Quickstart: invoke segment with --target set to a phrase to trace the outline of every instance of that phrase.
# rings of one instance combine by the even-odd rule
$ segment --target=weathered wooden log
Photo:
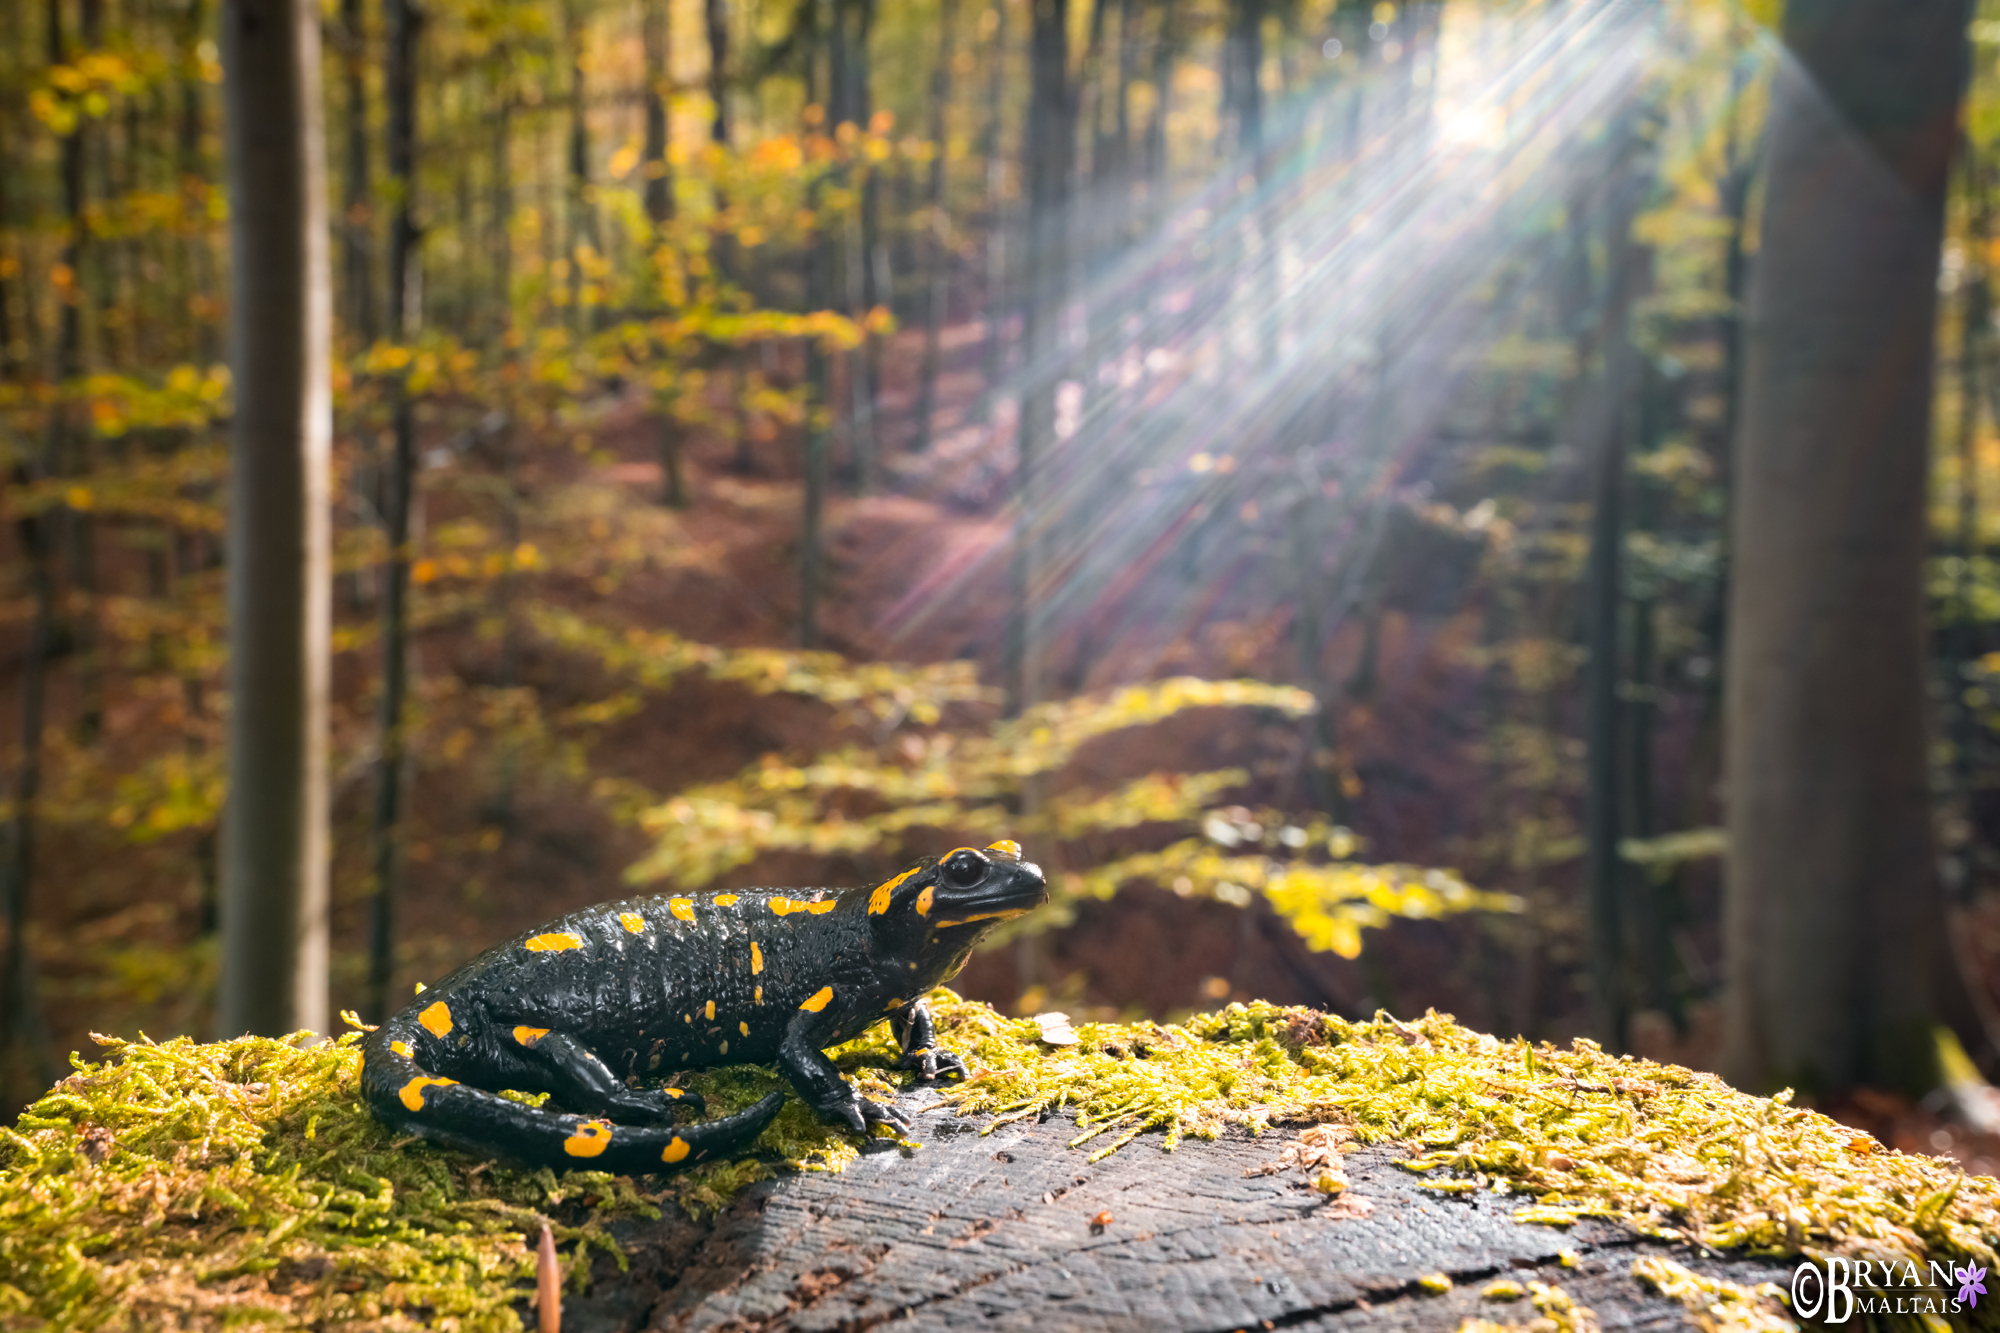
[[[1532,1290],[1508,1302],[1481,1294],[1497,1280],[1556,1287],[1604,1328],[1699,1328],[1689,1312],[1632,1277],[1634,1257],[1651,1251],[1732,1283],[1789,1282],[1790,1268],[1767,1262],[1722,1261],[1644,1241],[1622,1228],[1587,1220],[1567,1229],[1521,1224],[1510,1217],[1524,1196],[1434,1193],[1394,1163],[1401,1150],[1371,1146],[1345,1158],[1348,1188],[1329,1197],[1296,1169],[1254,1175],[1276,1161],[1289,1132],[1232,1133],[1214,1142],[1187,1141],[1170,1155],[1149,1135],[1098,1163],[1066,1143],[1077,1131],[1067,1118],[1009,1124],[982,1135],[984,1123],[945,1112],[920,1116],[914,1152],[883,1143],[840,1174],[805,1173],[754,1185],[711,1221],[696,1223],[674,1212],[660,1222],[619,1228],[630,1270],[600,1260],[589,1294],[566,1297],[564,1333],[625,1333],[629,1330],[854,1329],[1224,1330],[1366,1328],[1457,1329],[1468,1316],[1521,1325],[1543,1316]],[[904,1099],[911,1111],[931,1099],[922,1093]]]

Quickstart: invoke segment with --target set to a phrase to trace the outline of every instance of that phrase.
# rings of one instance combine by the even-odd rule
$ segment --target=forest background
[[[1167,1014],[1252,995],[1352,1012],[1451,1010],[1471,1025],[1717,1064],[1727,951],[1722,787],[1733,462],[1745,410],[1744,310],[1761,245],[1772,85],[1787,66],[1775,11],[1702,0],[747,0],[337,0],[319,15],[332,303],[327,977],[312,1027],[346,1006],[373,1018],[478,949],[567,909],[633,891],[872,881],[961,841],[1016,836],[1050,871],[1056,906],[972,962],[962,986],[1008,1010]],[[222,968],[230,536],[229,214],[217,9],[205,0],[13,0],[0,9],[0,443],[6,468],[0,698],[6,720],[6,1099],[34,1096],[92,1031],[210,1034]],[[2000,7],[1954,42],[1971,64],[1939,250],[1926,536],[1930,734],[1913,731],[1958,964],[2000,1002],[2000,805],[1995,804],[2000,414],[1990,305]],[[1817,1091],[1892,1082],[1861,1061]]]

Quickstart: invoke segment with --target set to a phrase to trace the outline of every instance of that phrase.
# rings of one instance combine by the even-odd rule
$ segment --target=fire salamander
[[[362,1093],[375,1116],[397,1130],[537,1166],[661,1174],[741,1152],[755,1140],[783,1104],[776,1092],[736,1115],[678,1126],[675,1113],[703,1111],[700,1096],[677,1088],[640,1089],[640,1079],[685,1069],[774,1061],[815,1112],[862,1132],[878,1122],[907,1132],[911,1121],[898,1109],[859,1096],[823,1052],[889,1016],[903,1053],[897,1065],[930,1080],[966,1076],[960,1057],[935,1045],[933,1023],[922,996],[957,973],[983,933],[1048,901],[1044,875],[1010,840],[923,860],[879,885],[836,892],[759,890],[641,898],[597,906],[558,919],[484,953],[432,987],[366,1038]],[[548,1092],[561,1110],[535,1108],[497,1095],[501,1089]]]

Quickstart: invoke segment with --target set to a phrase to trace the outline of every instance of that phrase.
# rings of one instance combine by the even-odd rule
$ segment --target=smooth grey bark
[[[1920,1091],[1934,1083],[1933,1022],[1967,1002],[1951,966],[1933,837],[1927,743],[1924,590],[1932,351],[1946,185],[1967,61],[1967,0],[1791,0],[1782,26],[1787,55],[1775,73],[1761,242],[1750,277],[1740,431],[1736,446],[1724,728],[1728,850],[1724,1074],[1746,1089],[1791,1085],[1822,1096],[1861,1084]]]
[[[227,598],[230,632],[228,750],[229,791],[221,853],[223,958],[218,1030],[224,1035],[327,1029],[327,728],[330,611],[329,462],[331,427],[330,333],[331,309],[321,108],[319,14],[303,0],[224,0],[221,17],[232,265],[231,346],[235,407],[232,425]]]

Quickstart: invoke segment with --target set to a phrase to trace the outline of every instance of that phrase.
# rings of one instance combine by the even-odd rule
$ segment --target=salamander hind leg
[[[695,1092],[674,1088],[659,1090],[632,1090],[588,1047],[567,1033],[517,1025],[512,1034],[527,1061],[538,1068],[558,1099],[578,1111],[604,1115],[629,1124],[673,1124],[677,1110],[698,1114],[705,1110],[703,1099]]]
[[[899,1069],[917,1070],[922,1081],[964,1081],[970,1074],[961,1056],[937,1044],[934,1023],[926,1000],[920,999],[907,1007],[901,1021],[893,1025],[903,1053],[892,1067]]]

